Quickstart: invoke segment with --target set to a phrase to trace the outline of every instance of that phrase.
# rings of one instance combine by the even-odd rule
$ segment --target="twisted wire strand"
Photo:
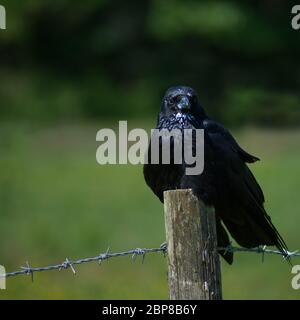
[[[4,274],[0,274],[0,278],[4,278],[12,277],[20,275],[30,275],[33,282],[33,274],[36,272],[40,272],[54,270],[62,270],[71,269],[74,275],[76,274],[75,266],[78,265],[91,262],[98,262],[100,265],[102,261],[107,260],[113,258],[124,256],[131,256],[132,261],[135,261],[138,255],[142,257],[142,262],[143,264],[146,254],[151,253],[155,253],[160,252],[164,254],[164,257],[167,253],[167,244],[163,242],[159,247],[153,248],[137,248],[121,252],[110,252],[110,247],[105,252],[93,257],[83,258],[75,260],[71,260],[67,258],[62,263],[41,267],[31,267],[28,261],[26,262],[26,266],[22,266],[18,271],[8,272]],[[228,252],[244,252],[262,254],[262,258],[266,254],[281,255],[285,261],[291,257],[300,257],[298,250],[292,252],[288,251],[283,252],[276,250],[269,249],[265,246],[254,248],[248,248],[236,247],[230,245],[226,247],[220,247],[216,249],[220,250],[224,250]]]

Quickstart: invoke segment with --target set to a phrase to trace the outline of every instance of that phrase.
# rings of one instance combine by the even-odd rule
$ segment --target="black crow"
[[[264,195],[254,176],[248,168],[247,163],[254,163],[259,159],[242,149],[227,129],[217,122],[209,118],[200,104],[196,93],[191,87],[178,86],[168,89],[163,99],[157,122],[157,129],[181,129],[204,129],[204,169],[202,173],[197,175],[187,175],[185,169],[187,165],[183,160],[183,164],[172,163],[172,153],[170,164],[161,164],[161,158],[157,164],[150,163],[151,155],[151,148],[148,149],[148,155],[149,163],[144,165],[144,177],[147,184],[163,203],[163,192],[167,190],[191,188],[196,195],[206,204],[214,206],[216,214],[216,220],[218,243],[218,247],[226,247],[231,244],[225,227],[239,245],[248,248],[258,247],[260,245],[274,245],[285,255],[287,247],[284,241],[272,223],[264,208]],[[233,253],[224,250],[219,252],[229,264],[233,263]],[[173,148],[175,142],[173,138]]]

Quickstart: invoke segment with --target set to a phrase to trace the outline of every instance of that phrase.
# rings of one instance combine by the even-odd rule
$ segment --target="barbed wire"
[[[300,257],[300,255],[299,250],[294,251],[290,251],[286,250],[283,251],[268,249],[267,246],[260,246],[256,248],[252,248],[236,247],[230,245],[226,247],[218,247],[218,251],[223,250],[226,252],[233,252],[231,253],[240,252],[246,252],[262,254],[262,260],[264,260],[264,258],[265,254],[269,254],[278,255],[282,256],[284,260],[288,260],[289,261],[291,257]]]
[[[126,256],[130,255],[132,260],[135,260],[137,256],[142,256],[142,262],[143,264],[146,254],[156,252],[161,252],[165,255],[167,251],[166,243],[163,243],[160,247],[156,248],[140,248],[132,249],[127,251],[119,252],[110,252],[110,248],[107,249],[105,253],[101,253],[97,256],[75,260],[70,260],[66,257],[65,261],[59,264],[51,265],[43,267],[30,267],[29,262],[26,262],[26,266],[22,266],[21,270],[10,272],[0,275],[0,279],[6,277],[6,278],[20,275],[30,275],[33,282],[33,274],[36,272],[55,270],[71,269],[74,275],[76,274],[75,265],[78,265],[91,262],[98,262],[100,265],[102,261],[117,257]]]
[[[43,267],[31,267],[28,261],[26,262],[26,266],[22,266],[19,271],[10,272],[0,275],[0,278],[5,278],[12,277],[20,275],[30,275],[33,282],[33,274],[36,272],[48,271],[53,270],[62,270],[71,269],[74,275],[76,274],[75,265],[78,265],[91,262],[98,262],[100,266],[102,261],[107,260],[113,258],[124,256],[130,256],[134,262],[137,256],[142,256],[142,262],[143,264],[146,254],[150,253],[161,252],[165,256],[167,253],[167,244],[163,242],[159,247],[155,248],[137,248],[121,252],[110,252],[110,247],[105,252],[93,257],[84,258],[75,260],[70,260],[66,257],[65,261],[59,264],[56,264]],[[288,251],[281,252],[283,251],[269,249],[265,246],[254,248],[249,248],[237,247],[230,245],[226,247],[218,247],[218,251],[222,250],[226,252],[248,252],[253,253],[262,254],[263,261],[265,254],[281,255],[284,260],[288,260],[292,257],[300,257],[298,250],[292,252]]]

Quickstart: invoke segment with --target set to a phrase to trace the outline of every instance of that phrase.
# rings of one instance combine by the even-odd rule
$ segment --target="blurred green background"
[[[113,252],[132,248],[159,246],[164,240],[163,207],[144,183],[141,166],[124,165],[116,166],[99,166],[94,155],[98,145],[95,140],[96,132],[103,127],[117,128],[118,120],[129,120],[129,127],[150,128],[154,126],[162,95],[169,86],[183,84],[195,87],[209,115],[226,124],[232,131],[242,146],[263,160],[251,166],[266,195],[266,208],[291,250],[300,248],[299,226],[300,148],[300,92],[300,32],[291,28],[291,3],[282,0],[246,1],[126,1],[86,0],[83,4],[67,0],[53,1],[33,1],[2,0],[7,12],[7,30],[0,30],[0,237],[0,263],[9,271],[17,269],[28,260],[32,266],[41,266],[98,254],[110,246]],[[149,254],[142,265],[139,257],[134,263],[128,258],[111,259],[99,267],[96,263],[79,266],[75,278],[71,271],[37,273],[33,284],[27,276],[8,279],[7,290],[0,290],[0,299],[16,298],[21,299],[121,299],[167,299],[166,260],[161,254]],[[238,253],[231,267],[222,262],[224,299],[299,299],[300,292],[291,288],[291,267],[278,256],[266,256],[263,264],[259,254]]]

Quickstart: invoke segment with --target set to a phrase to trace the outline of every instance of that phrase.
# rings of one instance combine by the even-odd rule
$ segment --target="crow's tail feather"
[[[220,218],[216,217],[216,223],[217,235],[217,239],[218,247],[223,248],[230,246],[230,242],[229,237],[226,231],[221,222]],[[233,252],[227,251],[226,249],[222,250],[219,250],[219,254],[230,264],[234,263],[233,262]]]

